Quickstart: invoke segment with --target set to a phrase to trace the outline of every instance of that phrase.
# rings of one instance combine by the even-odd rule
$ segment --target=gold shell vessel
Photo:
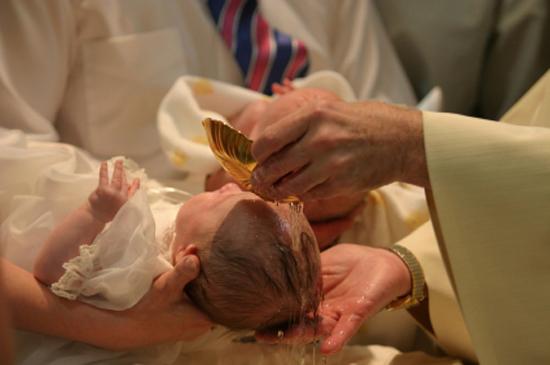
[[[221,121],[208,118],[202,121],[202,124],[205,129],[210,147],[218,161],[227,172],[244,188],[248,190],[253,191],[250,181],[252,173],[257,164],[251,153],[251,149],[252,141],[240,132],[229,125]],[[279,201],[289,203],[292,202],[300,202],[297,197],[290,196]],[[264,200],[271,200],[259,194]]]

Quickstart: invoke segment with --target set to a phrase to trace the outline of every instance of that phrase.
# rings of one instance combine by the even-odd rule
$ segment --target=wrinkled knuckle
[[[268,127],[264,132],[262,136],[256,140],[256,142],[252,144],[252,148],[251,151],[255,157],[259,159],[267,157],[268,156],[261,156],[273,145],[275,141],[275,137],[274,133],[272,129]]]
[[[323,195],[323,197],[325,197],[331,192],[337,189],[338,189],[339,185],[337,182],[338,180],[333,177],[336,175],[332,175],[330,179],[323,185],[321,191]]]
[[[311,141],[311,146],[313,150],[313,151],[320,152],[326,150],[330,145],[330,138],[322,131],[316,135]]]
[[[282,182],[277,188],[282,194],[286,195],[295,194],[299,194],[303,191],[302,186],[302,184],[294,179],[293,179]]]
[[[330,171],[332,176],[334,176],[335,175],[345,167],[345,164],[342,158],[338,157],[334,157],[328,160],[327,167],[328,171]]]
[[[318,104],[319,109],[323,111],[323,113],[328,113],[329,111],[334,109],[334,103],[336,103],[332,100],[320,100],[319,99]]]
[[[347,169],[354,166],[353,159],[351,155],[345,154],[347,155],[338,156],[338,157],[335,162],[336,166],[336,168],[340,171],[344,169]]]
[[[309,112],[310,117],[313,121],[317,121],[321,119],[325,116],[326,111],[326,107],[324,103],[322,102],[315,102],[311,107],[310,114]]]
[[[263,164],[262,168],[263,169],[259,171],[259,179],[260,177],[263,181],[264,180],[273,176],[273,175],[277,175],[281,173],[282,168],[281,164],[277,163],[277,162],[270,159]]]

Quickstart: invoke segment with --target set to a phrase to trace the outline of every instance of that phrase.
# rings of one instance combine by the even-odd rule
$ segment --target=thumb
[[[346,343],[358,330],[365,318],[353,313],[352,313],[343,315],[338,321],[332,330],[329,336],[324,338],[320,346],[320,352],[327,355],[329,354],[333,354],[341,350]]]
[[[168,290],[180,293],[188,283],[196,278],[199,273],[199,260],[197,256],[193,254],[177,253],[175,260],[175,265],[173,269],[166,273],[164,278],[165,286]]]

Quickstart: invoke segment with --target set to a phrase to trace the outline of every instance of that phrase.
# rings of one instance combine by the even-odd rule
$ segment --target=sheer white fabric
[[[64,264],[65,272],[58,282],[52,285],[52,291],[57,295],[71,299],[81,298],[80,300],[98,307],[115,310],[126,309],[136,304],[139,300],[149,289],[154,278],[171,267],[168,249],[169,242],[157,241],[155,235],[155,225],[145,190],[140,188],[133,197],[123,206],[109,226],[96,239],[91,245],[81,245],[80,250],[80,255]],[[168,205],[165,209],[172,209]]]

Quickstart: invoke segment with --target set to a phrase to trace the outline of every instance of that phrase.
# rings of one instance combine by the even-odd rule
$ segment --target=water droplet
[[[357,298],[356,304],[361,304],[365,303],[367,299],[366,296],[361,296],[358,300]]]

